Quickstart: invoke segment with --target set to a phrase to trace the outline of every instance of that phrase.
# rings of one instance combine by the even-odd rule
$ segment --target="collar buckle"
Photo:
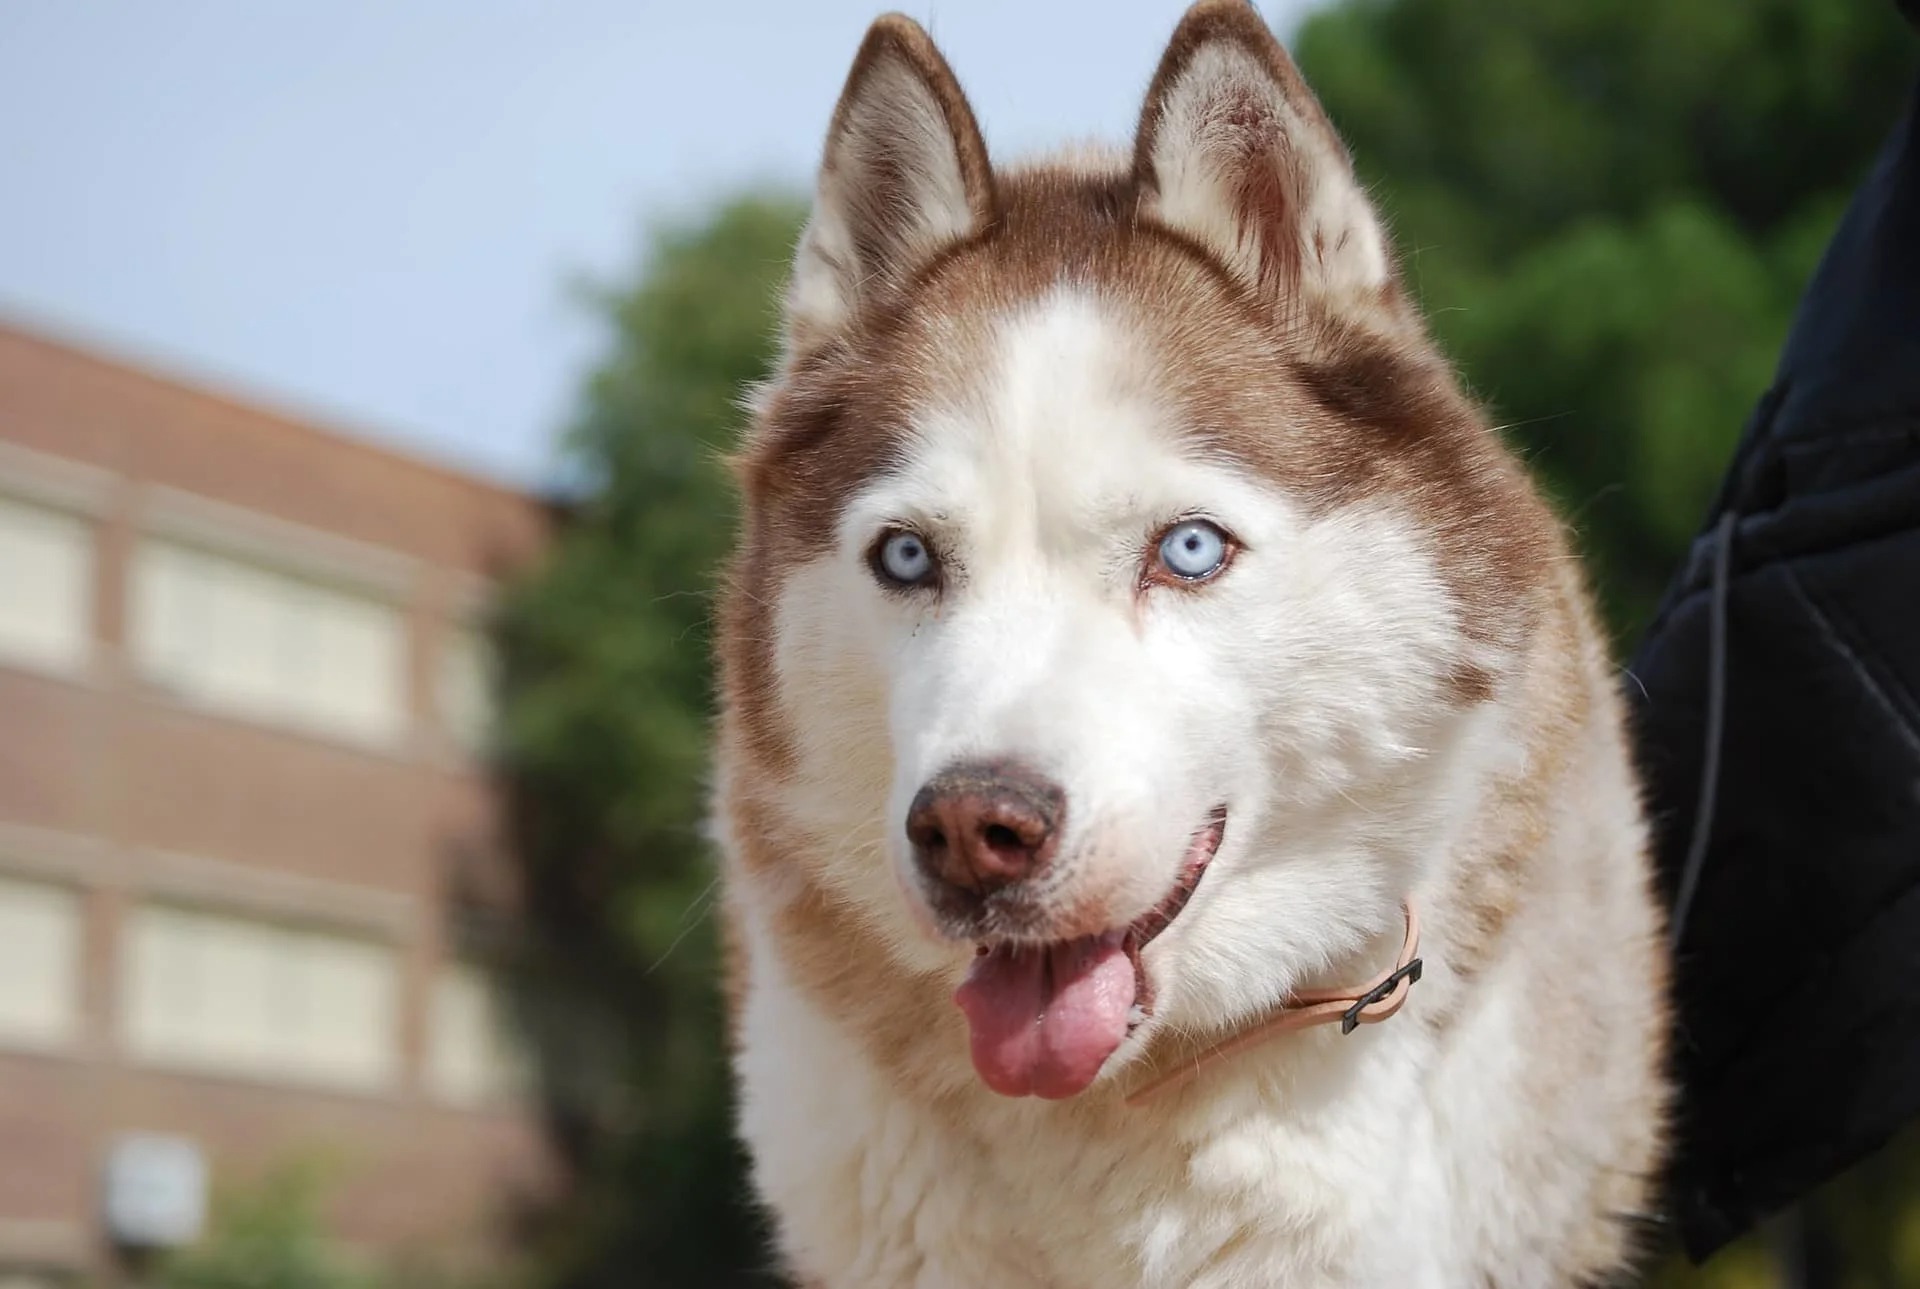
[[[1384,1001],[1402,987],[1403,982],[1409,987],[1421,979],[1423,971],[1423,959],[1415,957],[1389,974],[1376,985],[1356,999],[1341,1015],[1341,1035],[1348,1035],[1362,1023],[1366,1009]]]

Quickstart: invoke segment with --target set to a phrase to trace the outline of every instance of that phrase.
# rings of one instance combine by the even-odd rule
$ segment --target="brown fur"
[[[796,331],[784,371],[766,393],[737,467],[747,516],[720,610],[721,755],[741,781],[729,796],[735,856],[747,872],[789,890],[775,927],[790,976],[861,1040],[874,1064],[936,1108],[955,1094],[949,1071],[965,1059],[960,1029],[926,1024],[949,1007],[939,988],[900,976],[879,942],[808,879],[790,856],[819,842],[782,816],[770,790],[793,771],[794,743],[774,680],[774,601],[787,573],[822,553],[834,535],[826,518],[897,458],[913,410],[962,389],[990,337],[980,324],[1067,281],[1093,291],[1142,327],[1159,365],[1137,376],[1189,426],[1197,449],[1222,455],[1314,508],[1335,509],[1377,496],[1418,517],[1472,640],[1493,660],[1456,665],[1448,696],[1464,709],[1518,686],[1534,722],[1524,732],[1527,767],[1499,785],[1470,844],[1481,857],[1449,896],[1455,971],[1469,982],[1483,967],[1536,880],[1530,867],[1584,730],[1618,720],[1594,711],[1597,631],[1564,536],[1521,469],[1462,392],[1395,281],[1358,313],[1300,290],[1305,266],[1294,239],[1272,235],[1251,282],[1196,240],[1154,218],[1153,141],[1168,88],[1206,42],[1230,38],[1258,57],[1286,90],[1290,108],[1342,146],[1297,72],[1249,6],[1220,0],[1195,7],[1170,46],[1149,90],[1130,167],[1088,160],[994,173],[972,112],[944,59],[914,23],[890,16],[875,25],[854,64],[830,135],[826,167],[876,66],[895,59],[933,93],[952,136],[974,223],[967,235],[905,263],[887,235],[888,204],[902,200],[882,173],[854,251],[870,269],[851,317],[830,335]],[[1283,226],[1303,197],[1297,173],[1251,167],[1237,198],[1253,223]],[[1661,1140],[1653,1125],[1638,1161],[1602,1183],[1596,1214],[1637,1214],[1646,1207]],[[1570,1271],[1617,1264],[1627,1234],[1604,1218],[1568,1254]],[[1249,138],[1279,136],[1252,101],[1235,109]],[[732,1006],[749,965],[731,952]],[[1664,996],[1658,954],[1646,1005]],[[1551,1115],[1557,1089],[1528,1089]],[[1451,1008],[1438,1006],[1423,1023],[1447,1025]],[[1664,1104],[1643,1108],[1650,1126],[1664,1121]],[[1186,1059],[1172,1042],[1154,1061]],[[1075,1104],[1064,1114],[1110,1113]]]

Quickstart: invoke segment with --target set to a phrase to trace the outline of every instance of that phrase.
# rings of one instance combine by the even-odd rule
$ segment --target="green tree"
[[[539,1055],[555,1135],[578,1177],[577,1202],[534,1223],[557,1283],[573,1288],[764,1283],[765,1250],[731,1133],[717,978],[713,863],[701,835],[708,725],[713,708],[707,644],[710,590],[732,539],[733,503],[722,460],[737,432],[741,391],[769,372],[775,308],[803,211],[779,199],[743,198],[701,223],[665,227],[650,239],[637,286],[594,294],[611,336],[607,351],[588,381],[564,454],[584,490],[549,561],[510,595],[499,624],[505,686],[501,751],[534,932],[522,975],[523,1014]]]
[[[377,1279],[340,1257],[324,1233],[320,1212],[325,1174],[315,1166],[299,1165],[276,1169],[249,1188],[219,1194],[210,1232],[202,1243],[165,1262],[158,1277],[159,1289],[377,1289]]]
[[[1357,0],[1316,14],[1300,30],[1294,47],[1407,253],[1408,277],[1432,315],[1437,334],[1581,530],[1618,635],[1628,639],[1644,621],[1702,514],[1750,411],[1767,384],[1794,305],[1843,205],[1896,116],[1915,69],[1912,36],[1887,0]]]
[[[334,1184],[343,1183],[338,1158],[324,1153],[288,1159],[241,1184],[223,1184],[217,1190],[210,1228],[196,1245],[158,1260],[154,1289],[518,1289],[519,1267],[498,1265],[478,1274],[444,1265],[441,1249],[392,1251],[374,1257],[346,1255],[328,1233],[324,1210]]]

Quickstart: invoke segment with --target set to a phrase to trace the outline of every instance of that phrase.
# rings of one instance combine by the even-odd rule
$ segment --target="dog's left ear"
[[[1398,291],[1383,229],[1354,176],[1347,151],[1285,50],[1246,0],[1201,0],[1180,22],[1151,84],[1136,135],[1133,172],[1145,213],[1199,241],[1262,297],[1281,309],[1306,296],[1343,314],[1397,313]]]

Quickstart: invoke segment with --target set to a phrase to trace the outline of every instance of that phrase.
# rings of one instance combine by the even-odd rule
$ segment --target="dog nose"
[[[907,812],[906,830],[918,864],[930,876],[954,888],[984,895],[1034,876],[1051,860],[1063,812],[1064,794],[1056,784],[1020,766],[992,762],[959,764],[939,773],[920,789]]]

